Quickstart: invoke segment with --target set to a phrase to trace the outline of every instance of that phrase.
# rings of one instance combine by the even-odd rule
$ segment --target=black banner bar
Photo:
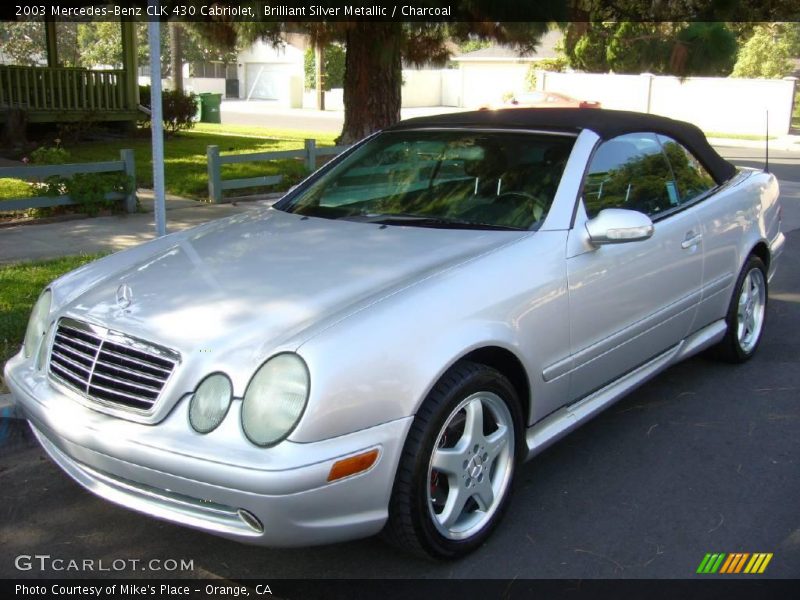
[[[0,6],[0,20],[110,21],[123,20],[160,20],[282,23],[293,22],[343,22],[366,21],[405,22],[536,22],[645,21],[800,21],[800,4],[795,0],[772,0],[768,2],[753,2],[749,0],[664,0],[658,3],[647,0],[163,0],[154,8],[145,0],[13,0]]]
[[[666,600],[720,599],[731,600],[741,598],[764,600],[795,598],[799,580],[739,579],[718,577],[714,579],[672,580],[535,580],[525,579],[503,580],[400,580],[396,579],[342,580],[321,579],[293,580],[274,579],[229,581],[223,580],[5,580],[0,587],[4,598],[54,598],[69,600],[95,598],[121,600],[150,598],[164,600],[195,600],[217,598],[242,598],[296,600],[371,600],[446,599],[473,600],[541,598],[546,600],[564,598],[579,600],[600,599],[629,599]]]

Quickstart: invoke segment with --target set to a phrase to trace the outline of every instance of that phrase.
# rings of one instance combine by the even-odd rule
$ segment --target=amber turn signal
[[[327,479],[329,482],[353,475],[367,470],[374,464],[379,454],[378,448],[373,450],[338,461],[332,465],[329,475]]]

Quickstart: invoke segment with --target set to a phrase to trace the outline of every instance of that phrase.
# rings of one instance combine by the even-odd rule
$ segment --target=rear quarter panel
[[[742,171],[719,191],[702,202],[699,217],[703,234],[704,254],[704,294],[696,321],[695,330],[725,316],[737,277],[748,255],[761,241],[769,247],[781,235],[779,217],[779,189],[777,180],[772,174],[753,171]]]

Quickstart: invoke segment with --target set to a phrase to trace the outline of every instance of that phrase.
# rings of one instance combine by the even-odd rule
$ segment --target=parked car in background
[[[5,365],[6,380],[20,411],[47,453],[70,476],[97,495],[142,513],[243,542],[281,547],[335,542],[379,533],[411,551],[442,558],[458,558],[482,545],[505,513],[518,466],[667,367],[709,347],[732,363],[752,358],[764,331],[768,287],[784,247],[777,180],[769,173],[737,169],[718,155],[695,126],[657,116],[613,111],[553,108],[479,111],[407,120],[366,139],[320,169],[271,208],[212,222],[101,259],[51,282],[34,307],[22,350]]]
[[[529,92],[521,93],[515,95],[501,104],[482,107],[482,109],[525,108],[601,108],[601,103],[596,101],[582,100],[576,99],[560,93],[541,91],[533,91]]]

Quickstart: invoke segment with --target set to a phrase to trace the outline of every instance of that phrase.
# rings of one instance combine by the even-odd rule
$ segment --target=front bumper
[[[19,355],[8,361],[4,374],[20,415],[29,421],[32,430],[46,452],[73,479],[97,495],[128,508],[159,518],[247,543],[274,546],[295,546],[328,543],[372,535],[383,528],[397,465],[412,416],[328,440],[304,444],[287,441],[268,449],[254,447],[245,440],[239,426],[240,401],[235,401],[221,427],[206,435],[197,434],[188,426],[188,397],[179,401],[168,416],[156,426],[135,423],[94,411],[75,400]],[[368,471],[330,483],[326,481],[332,465],[339,459],[375,448],[379,450],[378,460]]]

